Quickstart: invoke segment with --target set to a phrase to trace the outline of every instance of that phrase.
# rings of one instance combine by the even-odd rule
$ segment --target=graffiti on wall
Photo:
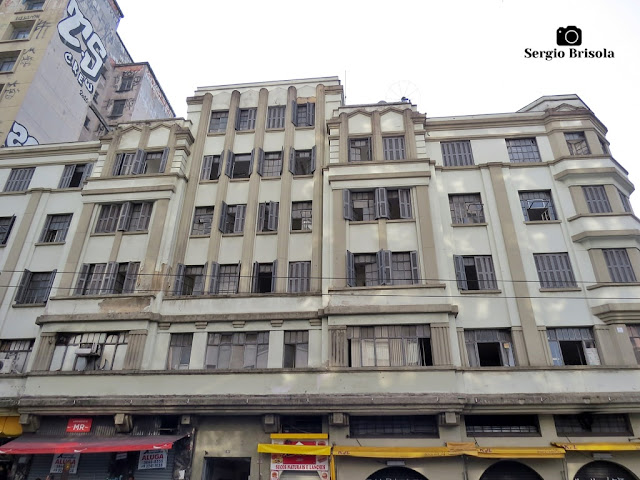
[[[11,130],[8,134],[4,145],[7,147],[15,147],[31,145],[38,145],[39,143],[35,137],[29,135],[28,130],[23,125],[19,123],[14,121]]]
[[[34,59],[35,52],[35,48],[28,48],[30,49],[24,51],[21,56],[20,59],[19,63],[20,63],[22,67],[27,67],[31,65]]]
[[[74,52],[68,51],[64,53],[64,60],[70,67],[79,84],[87,89],[90,94],[95,91],[95,84],[103,70],[107,54],[104,44],[94,29],[91,23],[80,10],[76,0],[69,0],[66,11],[68,16],[59,22],[57,27],[62,43]],[[79,62],[73,52],[80,53],[81,57]],[[83,99],[88,103],[88,96],[82,95]]]
[[[38,20],[38,21],[35,26],[34,31],[35,35],[35,39],[40,39],[41,37],[43,38],[47,35],[48,31],[51,26],[50,22],[46,20]]]
[[[4,90],[4,98],[8,100],[11,100],[16,94],[20,92],[20,90],[18,87],[18,83],[19,82],[15,81],[13,82],[7,83]]]

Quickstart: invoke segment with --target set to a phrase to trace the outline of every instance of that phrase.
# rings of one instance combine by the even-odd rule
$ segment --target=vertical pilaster
[[[331,228],[333,238],[330,247],[332,254],[332,271],[329,273],[332,278],[329,285],[334,288],[341,288],[346,287],[346,263],[347,223],[343,216],[342,201],[342,190],[331,190],[333,210],[332,215],[332,220],[333,224]]]
[[[417,159],[417,151],[416,146],[415,131],[413,121],[413,111],[410,109],[406,109],[403,114],[404,118],[405,136],[405,154],[407,159]]]
[[[149,230],[147,247],[144,260],[141,266],[137,289],[144,292],[162,290],[160,271],[161,272],[162,266],[159,261],[161,244],[163,237],[164,226],[166,221],[169,204],[169,199],[160,199],[155,202],[153,215]]]
[[[372,113],[371,120],[372,134],[372,159],[375,161],[379,161],[384,160],[383,144],[381,124],[380,112],[377,110]]]
[[[316,89],[316,100],[315,113],[316,117],[315,126],[316,164],[313,180],[312,217],[312,240],[311,263],[311,273],[310,288],[312,292],[320,292],[322,284],[322,265],[323,207],[323,171],[324,165],[329,163],[326,157],[326,118],[325,89],[324,85],[318,85]]]
[[[428,185],[419,185],[415,187],[416,195],[414,200],[417,200],[413,206],[413,210],[416,217],[419,232],[422,251],[422,256],[424,264],[423,277],[427,279],[427,283],[439,283],[439,278],[437,264],[437,257],[431,210],[431,205],[429,201]]]
[[[529,366],[529,360],[527,355],[526,344],[525,344],[523,331],[521,327],[512,327],[511,333],[515,354],[516,365],[521,366]]]
[[[72,284],[75,273],[80,270],[80,266],[79,262],[83,249],[83,247],[88,237],[91,220],[95,204],[91,203],[83,204],[83,206],[75,233],[73,237],[63,272],[60,281],[57,295],[64,296],[68,296],[73,295]]]
[[[339,163],[348,163],[349,155],[349,137],[348,116],[344,112],[340,114],[339,143]]]

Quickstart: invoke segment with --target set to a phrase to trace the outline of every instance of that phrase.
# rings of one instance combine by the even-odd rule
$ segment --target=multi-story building
[[[148,63],[134,63],[116,31],[119,22],[123,15],[115,0],[5,0],[0,5],[0,134],[4,147],[92,140],[96,139],[120,121],[155,119],[174,117],[174,112]]]
[[[345,106],[338,77],[199,88],[189,100],[188,118],[122,123],[98,141],[2,150],[0,156],[0,332],[3,375],[0,380],[5,436],[17,437],[0,447],[13,477],[33,479],[67,469],[73,478],[112,478],[133,473],[136,478],[257,480],[261,478],[438,479],[459,477],[474,480],[522,478],[553,480],[636,478],[640,473],[640,409],[639,220],[630,209],[632,186],[623,167],[609,154],[605,127],[576,95],[543,97],[515,113],[429,119],[408,102]]]

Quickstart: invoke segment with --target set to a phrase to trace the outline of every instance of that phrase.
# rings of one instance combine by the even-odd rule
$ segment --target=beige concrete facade
[[[640,303],[640,220],[626,207],[633,188],[620,164],[600,147],[607,130],[577,96],[544,97],[517,113],[430,119],[409,103],[345,105],[338,77],[201,87],[188,100],[188,118],[122,123],[98,142],[0,150],[0,220],[12,225],[0,250],[0,337],[5,360],[24,359],[0,377],[0,405],[5,415],[20,414],[25,428],[52,416],[173,415],[195,432],[191,462],[183,478],[213,480],[234,467],[242,479],[270,478],[270,454],[258,453],[258,443],[271,443],[270,433],[325,433],[334,449],[337,478],[378,479],[395,467],[394,478],[464,478],[478,480],[532,471],[545,480],[600,478],[587,465],[595,461],[626,468],[630,479],[640,476],[640,457],[634,451],[640,431]],[[352,447],[453,448],[459,442],[480,453],[433,457],[339,455]],[[77,186],[61,188],[67,165],[93,165]],[[527,453],[488,457],[486,449],[516,446]],[[65,237],[59,237],[50,217],[69,216]],[[29,182],[18,189],[15,170],[35,167]],[[541,451],[555,443],[572,444],[553,458]],[[590,152],[573,155],[583,138]],[[288,471],[281,478],[308,478]]]

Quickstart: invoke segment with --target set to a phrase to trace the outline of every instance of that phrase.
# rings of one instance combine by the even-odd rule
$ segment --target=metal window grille
[[[485,223],[485,219],[483,207],[480,194],[465,194],[463,195],[449,195],[449,202],[452,221],[453,224]]]
[[[0,245],[6,245],[12,229],[16,216],[10,217],[0,217]]]
[[[123,229],[126,231],[146,231],[148,228],[150,220],[153,203],[151,202],[143,202],[141,203],[133,203],[130,208],[127,228]]]
[[[627,325],[629,333],[630,339],[636,358],[638,364],[640,364],[640,325]]]
[[[349,140],[349,162],[357,162],[370,161],[372,160],[371,147],[371,138],[354,138]]]
[[[381,366],[423,366],[432,365],[429,338],[430,340],[430,327],[426,325],[394,325],[390,326],[360,327],[347,327],[347,338],[349,342],[350,366],[354,367]]]
[[[467,436],[537,436],[540,432],[537,415],[465,415],[464,419],[466,428]]]
[[[11,169],[8,180],[5,185],[4,192],[22,191],[27,190],[28,187],[35,171],[35,167],[29,168]]]
[[[207,348],[205,358],[205,368],[210,369],[240,369],[263,368],[267,368],[267,361],[269,345],[269,332],[244,332],[242,333],[210,333],[208,337]]]
[[[357,192],[351,192],[351,196],[353,216],[353,220],[358,221],[367,221],[376,219],[374,191],[359,191]]]
[[[306,292],[310,291],[311,262],[290,262],[289,265],[288,290],[293,293]]]
[[[280,129],[284,128],[285,124],[285,106],[269,106],[267,114],[267,129]]]
[[[626,249],[603,249],[603,253],[612,282],[623,283],[637,282],[636,276],[632,267],[631,262]]]
[[[262,167],[262,177],[279,177],[281,174],[283,161],[282,156],[282,152],[265,152]]]
[[[518,163],[541,162],[541,159],[535,138],[525,138],[523,139],[508,139],[506,140],[509,157],[511,162]]]
[[[72,218],[72,214],[66,214],[64,215],[49,215],[39,241],[45,243],[64,242],[66,238],[70,223]]]
[[[181,370],[188,369],[190,361],[193,334],[189,333],[183,333],[181,334],[171,334],[170,344],[169,348],[168,367],[169,370]]]
[[[303,230],[312,230],[312,202],[292,202],[292,218],[291,229],[296,231]]]
[[[240,109],[238,113],[237,126],[237,130],[241,131],[246,130],[251,130],[255,129],[256,113],[256,108],[251,108],[249,109]]]
[[[593,185],[591,186],[584,186],[582,187],[587,205],[590,213],[610,213],[612,211],[604,185]]]
[[[308,366],[308,339],[309,335],[307,330],[302,331],[284,331],[284,344],[283,367],[286,368],[303,368]]]
[[[572,155],[587,155],[591,153],[588,145],[586,139],[584,132],[569,132],[565,134],[565,139],[571,156]]]
[[[231,265],[220,265],[219,267],[218,282],[217,293],[222,294],[233,294],[237,293],[238,289],[240,268],[238,264],[233,264]]]
[[[555,288],[576,287],[577,285],[572,269],[568,253],[550,253],[546,254],[534,254],[534,259],[541,287],[544,288]]]
[[[441,142],[441,146],[444,166],[461,166],[474,165],[474,161],[470,141]]]
[[[6,360],[13,360],[13,366],[12,370],[19,373],[23,373],[25,371],[27,363],[33,348],[34,340],[28,339],[24,339],[20,340],[4,340],[0,342],[0,358]]]
[[[438,438],[437,416],[405,416],[395,415],[393,416],[350,416],[350,437],[388,437],[392,436],[405,437],[425,437]]]
[[[519,192],[519,196],[522,210],[525,221],[545,221],[556,220],[557,216],[555,210],[550,191],[535,191]]]
[[[554,415],[554,419],[556,430],[558,435],[574,436],[596,436],[609,435],[614,436],[621,435],[632,435],[628,417],[628,414],[603,414],[581,413],[580,414],[558,415]]]
[[[194,215],[192,228],[191,235],[206,235],[210,234],[211,230],[214,208],[213,206],[209,206],[205,207],[196,207]]]
[[[220,133],[225,132],[227,127],[229,111],[219,111],[217,112],[212,112],[210,117],[209,132],[212,133]]]
[[[399,136],[395,137],[384,137],[383,140],[384,160],[401,160],[406,158],[405,149],[405,141],[404,136]]]

